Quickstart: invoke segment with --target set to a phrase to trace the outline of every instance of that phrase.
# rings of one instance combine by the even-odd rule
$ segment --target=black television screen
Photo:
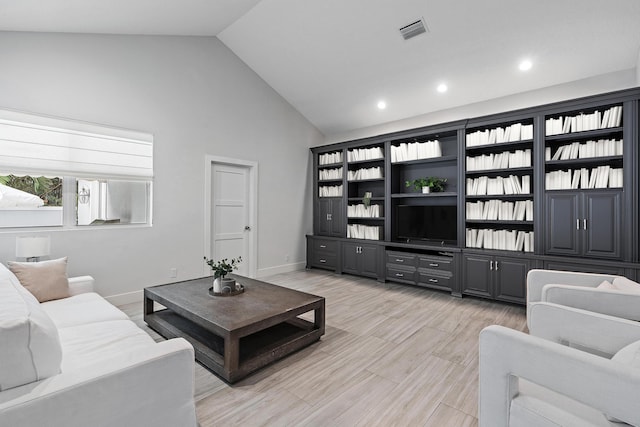
[[[416,240],[422,240],[435,241],[455,244],[457,240],[457,206],[428,206],[398,205],[395,213],[397,236],[398,239],[407,241]]]

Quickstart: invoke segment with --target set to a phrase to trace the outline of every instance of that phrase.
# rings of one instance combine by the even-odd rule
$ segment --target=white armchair
[[[640,321],[640,294],[626,291],[602,289],[596,288],[604,281],[612,282],[625,279],[621,276],[589,273],[534,269],[527,274],[527,322],[530,329],[530,310],[533,303],[538,302],[548,302],[577,308],[632,320]]]
[[[489,326],[480,333],[479,392],[479,427],[530,426],[624,426],[624,423],[613,422],[607,417],[614,417],[636,426],[640,425],[640,324],[624,319],[548,303],[534,303],[530,308],[530,329],[534,336],[499,326]],[[607,357],[616,354],[612,361]]]

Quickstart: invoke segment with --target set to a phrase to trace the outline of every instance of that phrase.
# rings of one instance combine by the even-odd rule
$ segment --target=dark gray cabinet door
[[[318,201],[317,216],[316,220],[317,222],[317,235],[339,237],[344,237],[343,227],[344,221],[342,209],[343,203],[341,198],[320,198]]]
[[[359,254],[358,245],[354,243],[342,243],[342,270],[344,273],[355,274],[359,274],[359,268],[358,264],[359,260]]]
[[[360,251],[359,255],[360,261],[360,274],[364,276],[370,277],[377,278],[380,265],[379,258],[379,247],[374,245],[360,245]]]
[[[488,297],[492,297],[492,269],[489,268],[493,265],[493,257],[473,254],[465,254],[463,257],[463,278],[462,293],[464,294]]]
[[[495,298],[500,300],[518,303],[524,303],[526,298],[526,279],[527,273],[530,269],[530,261],[526,259],[516,258],[496,257],[494,265],[495,289]]]
[[[584,255],[601,258],[621,259],[622,254],[621,225],[623,221],[621,208],[622,206],[622,193],[618,191],[604,190],[606,191],[595,191],[584,194],[584,207],[583,230],[584,242]]]
[[[580,202],[578,193],[547,193],[546,198],[546,254],[571,255],[580,255],[579,241],[580,213],[579,215]]]
[[[357,275],[378,278],[380,269],[379,256],[379,247],[376,245],[369,245],[357,243],[350,243],[344,242],[342,248],[342,272]]]

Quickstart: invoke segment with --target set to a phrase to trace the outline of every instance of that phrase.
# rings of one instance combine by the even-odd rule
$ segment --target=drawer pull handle
[[[324,259],[320,259],[319,262],[322,263],[326,263],[326,260]]]
[[[434,267],[439,267],[439,264],[437,263],[430,263],[429,266]]]
[[[399,273],[394,274],[398,277],[404,277],[404,274],[400,273]]]
[[[436,279],[429,279],[429,282],[436,283],[438,283],[438,280]]]
[[[402,259],[395,259],[396,262],[402,263],[405,261]]]
[[[320,248],[326,248],[326,245],[320,245]]]

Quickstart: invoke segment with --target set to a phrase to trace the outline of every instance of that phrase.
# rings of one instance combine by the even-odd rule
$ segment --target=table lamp
[[[50,236],[21,236],[16,238],[16,258],[26,258],[27,262],[35,262],[39,261],[39,258],[43,256],[48,256],[50,253]]]

